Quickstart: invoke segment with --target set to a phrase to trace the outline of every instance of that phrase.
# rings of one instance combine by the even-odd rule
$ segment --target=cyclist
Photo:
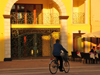
[[[61,40],[57,39],[55,44],[53,46],[53,56],[57,58],[55,59],[59,59],[56,61],[60,60],[60,67],[59,68],[61,72],[65,70],[62,69],[63,65],[63,60],[61,56],[60,57],[61,50],[62,50],[67,53],[69,52],[65,49],[63,47],[60,43],[60,41]]]

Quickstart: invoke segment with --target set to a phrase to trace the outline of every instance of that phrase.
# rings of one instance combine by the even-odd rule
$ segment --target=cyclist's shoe
[[[61,70],[60,68],[60,72],[63,72],[65,70]]]
[[[62,69],[59,67],[60,72],[63,72],[64,71],[63,67]]]

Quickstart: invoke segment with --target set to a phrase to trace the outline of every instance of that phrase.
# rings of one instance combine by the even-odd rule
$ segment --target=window
[[[85,11],[86,13],[85,8],[85,0],[73,0],[73,15],[72,13],[73,17],[72,20],[74,25],[75,24],[85,24],[85,13],[86,15]]]
[[[14,24],[42,24],[43,22],[43,16],[42,12],[43,6],[42,4],[29,4],[31,5],[25,4],[17,4],[13,5],[11,12],[12,17],[11,18],[11,23]]]

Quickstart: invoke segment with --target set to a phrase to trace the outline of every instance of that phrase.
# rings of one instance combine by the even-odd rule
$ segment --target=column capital
[[[68,16],[59,16],[59,19],[68,19],[70,17]]]
[[[11,18],[11,15],[3,15],[4,18]]]

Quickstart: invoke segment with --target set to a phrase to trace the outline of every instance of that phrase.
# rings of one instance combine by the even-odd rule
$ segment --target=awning
[[[87,33],[82,35],[82,37],[95,37],[100,38],[100,31],[95,31],[97,32]]]

